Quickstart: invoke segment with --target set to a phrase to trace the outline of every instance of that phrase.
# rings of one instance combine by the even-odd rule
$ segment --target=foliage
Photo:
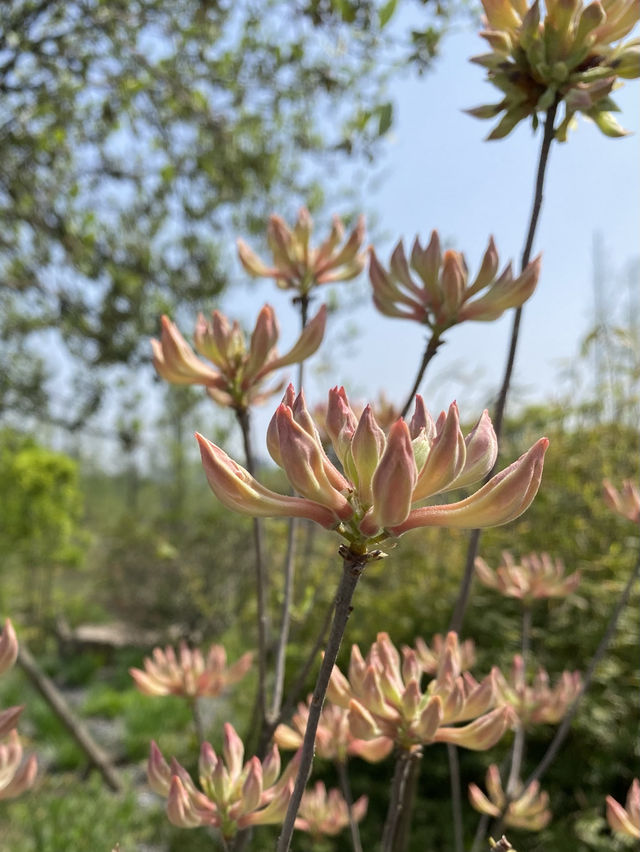
[[[227,228],[232,221],[251,231],[280,194],[322,200],[313,164],[346,153],[369,153],[391,124],[391,105],[383,91],[384,80],[400,57],[391,49],[396,40],[384,29],[395,8],[387,2],[319,3],[300,4],[287,0],[232,3],[154,0],[107,2],[13,0],[4,6],[0,42],[0,225],[3,235],[0,257],[1,358],[13,393],[0,389],[0,404],[34,411],[33,394],[42,396],[47,372],[41,363],[26,371],[20,355],[44,351],[58,334],[81,361],[97,368],[141,359],[140,340],[155,330],[158,314],[205,303],[227,284]],[[55,406],[52,414],[76,429],[98,408],[102,391],[97,375],[82,373],[64,411]],[[440,25],[432,25],[431,57],[435,51]],[[33,337],[47,328],[56,334]]]
[[[80,529],[83,500],[78,484],[77,465],[71,458],[38,445],[33,439],[6,429],[0,432],[0,500],[4,508],[0,519],[0,554],[5,572],[10,570],[19,576],[28,573],[29,602],[33,614],[38,605],[42,615],[49,605],[52,591],[52,576],[56,569],[73,567],[81,562],[87,539]]]

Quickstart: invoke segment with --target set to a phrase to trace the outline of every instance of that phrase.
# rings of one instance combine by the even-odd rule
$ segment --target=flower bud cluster
[[[242,409],[250,405],[263,403],[274,394],[282,391],[283,382],[267,389],[262,388],[265,378],[280,368],[301,362],[316,352],[323,339],[326,322],[326,309],[323,305],[316,315],[310,320],[293,346],[285,355],[279,356],[276,349],[280,332],[274,309],[266,304],[260,312],[249,342],[237,322],[231,323],[220,311],[213,311],[210,323],[201,313],[198,318],[194,338],[195,350],[215,366],[210,365],[198,357],[174,324],[165,315],[162,319],[161,340],[152,340],[153,362],[159,376],[172,383],[204,385],[212,398],[220,405]]]
[[[415,650],[419,662],[424,672],[430,675],[437,673],[445,654],[454,654],[454,666],[459,671],[466,671],[471,669],[475,663],[476,656],[475,651],[475,643],[470,639],[460,642],[459,640],[454,644],[450,642],[440,634],[434,634],[431,647],[419,636],[415,641]]]
[[[360,253],[365,231],[364,217],[359,217],[356,226],[343,244],[344,228],[339,217],[335,216],[329,236],[318,248],[311,248],[309,241],[314,225],[307,209],[301,208],[295,227],[291,230],[280,216],[271,215],[267,231],[267,241],[272,254],[273,265],[265,264],[240,238],[237,242],[238,255],[246,271],[253,276],[274,278],[278,287],[287,290],[292,289],[305,298],[313,287],[323,284],[351,280],[361,272],[365,264],[364,255]]]
[[[322,710],[316,733],[315,750],[318,758],[344,764],[349,756],[357,756],[371,763],[379,762],[389,755],[393,747],[393,741],[387,737],[381,737],[365,740],[356,738],[350,730],[348,715],[348,710],[330,702],[326,702]],[[304,736],[307,727],[311,697],[309,696],[306,703],[300,703],[293,717],[291,726],[280,724],[274,734],[274,740],[281,749],[296,750],[302,746]]]
[[[454,504],[414,508],[414,504],[456,488],[464,487],[482,478],[494,465],[498,444],[486,410],[472,431],[465,437],[462,432],[455,402],[434,421],[418,395],[412,421],[397,420],[385,436],[368,405],[358,419],[350,406],[343,388],[334,388],[329,394],[326,427],[343,470],[339,471],[327,455],[301,392],[297,397],[290,385],[268,428],[267,445],[272,458],[282,468],[299,497],[285,497],[264,487],[215,445],[198,435],[203,463],[211,489],[227,507],[253,516],[297,516],[311,519],[325,527],[338,530],[355,552],[365,553],[368,545],[422,526],[481,527],[503,524],[519,516],[530,504],[538,489],[548,440],[542,437],[528,452],[470,496]]]
[[[479,683],[467,671],[462,675],[457,665],[459,658],[456,633],[449,633],[436,677],[424,689],[421,685],[423,671],[415,651],[405,646],[401,656],[386,633],[380,633],[364,659],[357,645],[353,645],[347,678],[334,666],[327,694],[332,702],[347,709],[352,735],[366,740],[382,736],[390,737],[399,747],[407,750],[436,742],[446,742],[474,750],[484,750],[492,747],[501,737],[511,722],[511,711],[507,706],[494,709],[496,701],[496,670]],[[458,727],[460,722],[469,722]]]
[[[502,92],[503,98],[497,103],[472,109],[468,112],[478,118],[492,118],[504,112],[502,119],[490,134],[489,139],[502,139],[521,121],[530,116],[536,128],[539,112],[545,112],[555,104],[564,103],[565,116],[555,131],[557,140],[564,141],[578,111],[592,119],[604,134],[615,137],[626,133],[611,115],[618,108],[609,96],[620,78],[630,79],[640,76],[640,46],[637,39],[626,43],[619,43],[633,28],[639,17],[638,0],[595,0],[586,5],[580,0],[545,0],[546,13],[540,0],[527,7],[527,0],[482,0],[486,18],[486,29],[479,34],[490,44],[491,52],[471,59],[488,70],[488,79]]]
[[[233,665],[227,667],[226,652],[222,645],[212,645],[206,657],[197,649],[190,650],[185,643],[182,643],[177,654],[172,647],[154,649],[151,657],[144,660],[144,671],[136,668],[129,670],[140,692],[155,696],[178,695],[191,699],[198,697],[218,697],[226,687],[239,681],[245,676],[252,664],[252,653],[246,653]]]
[[[499,318],[508,308],[519,307],[534,293],[540,270],[540,257],[534,260],[514,279],[511,263],[498,275],[499,258],[494,241],[491,237],[476,278],[470,283],[467,265],[463,254],[452,250],[442,251],[438,233],[434,229],[428,244],[424,248],[416,237],[408,262],[402,242],[398,243],[391,257],[389,271],[382,267],[373,249],[370,253],[370,266],[369,271],[375,305],[381,313],[391,317],[411,319],[427,325],[438,336],[452,326],[465,320],[490,321]]]
[[[541,791],[538,781],[532,782],[526,790],[518,789],[507,805],[507,798],[503,790],[498,766],[491,764],[486,775],[487,797],[476,784],[470,784],[468,790],[470,803],[475,810],[498,819],[502,817],[507,827],[536,832],[542,830],[550,822],[552,814],[548,807],[549,799],[547,792]]]
[[[624,480],[622,488],[620,492],[607,480],[603,480],[603,496],[608,507],[621,516],[631,521],[636,524],[640,524],[640,491],[635,483],[631,480]]]
[[[23,763],[23,750],[16,726],[23,707],[15,706],[0,712],[0,800],[12,799],[32,787],[35,781],[37,770],[37,759],[33,754]],[[15,631],[10,620],[6,619],[0,638],[0,676],[14,665],[18,655],[18,643]]]
[[[296,828],[307,832],[317,839],[338,834],[349,825],[349,809],[343,796],[338,789],[332,789],[328,793],[323,782],[318,781],[312,789],[305,791],[295,823]],[[368,805],[368,796],[362,796],[352,804],[351,815],[356,824],[365,817]]]
[[[582,685],[580,672],[563,671],[555,686],[551,688],[549,676],[543,668],[539,669],[531,684],[527,684],[524,660],[520,655],[516,655],[508,679],[499,670],[496,675],[496,683],[498,702],[510,706],[521,724],[525,726],[540,724],[556,724],[560,722],[579,693]]]
[[[534,600],[555,597],[564,597],[574,592],[580,581],[579,571],[565,577],[564,563],[559,559],[554,560],[546,553],[539,554],[533,553],[523,557],[516,563],[511,553],[505,550],[502,555],[502,561],[494,572],[481,557],[475,559],[476,576],[485,586],[495,589],[505,596],[520,599],[527,604],[531,604]]]
[[[625,808],[610,796],[606,796],[607,818],[609,825],[614,832],[629,837],[640,839],[640,781],[635,777],[628,792]]]
[[[199,761],[199,779],[201,790],[196,787],[187,771],[174,759],[168,764],[156,744],[152,741],[147,770],[149,783],[152,790],[167,799],[167,816],[176,827],[187,828],[210,826],[218,828],[225,839],[233,838],[238,830],[256,825],[278,824],[284,817],[293,788],[298,761],[295,757],[282,774],[279,753],[275,744],[262,763],[256,756],[244,763],[244,745],[231,724],[224,725],[224,742],[221,756],[217,754],[209,743],[202,743]]]

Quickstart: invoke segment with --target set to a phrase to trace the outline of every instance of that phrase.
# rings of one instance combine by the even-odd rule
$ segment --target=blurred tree
[[[396,9],[395,0],[268,0],[231,3],[214,0],[11,0],[0,5],[0,355],[9,386],[30,396],[44,388],[46,372],[35,368],[28,374],[15,356],[16,340],[45,329],[55,329],[81,363],[102,367],[140,358],[140,340],[155,329],[158,315],[179,305],[200,304],[224,287],[231,223],[246,232],[262,226],[268,209],[282,193],[316,203],[322,199],[313,166],[319,154],[371,153],[376,140],[390,128],[393,110],[383,88],[390,71],[408,57],[420,67],[435,53],[439,31],[433,24],[424,30],[428,51],[415,52],[415,31],[399,50],[398,26],[386,28]],[[101,390],[86,380],[65,415],[72,424],[85,420],[97,407]],[[10,402],[3,392],[0,405]]]
[[[87,540],[79,525],[83,503],[78,484],[77,465],[71,458],[42,447],[30,438],[6,429],[0,432],[0,503],[3,508],[0,517],[0,561],[3,571],[3,580],[0,610],[17,613],[24,604],[32,617],[38,620],[52,616],[53,575],[58,568],[73,566],[81,561]]]

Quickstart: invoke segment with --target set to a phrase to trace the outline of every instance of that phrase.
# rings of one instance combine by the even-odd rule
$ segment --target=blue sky
[[[470,56],[483,52],[483,41],[473,32],[459,32],[446,37],[433,71],[419,79],[406,78],[394,84],[395,124],[384,147],[381,169],[385,178],[372,181],[364,168],[347,174],[348,179],[376,185],[365,195],[376,216],[376,250],[384,263],[399,236],[409,247],[416,233],[425,241],[434,227],[455,248],[464,252],[472,274],[477,268],[491,233],[495,238],[502,263],[512,258],[517,269],[529,216],[541,131],[534,137],[529,124],[522,123],[505,141],[483,142],[494,122],[470,118],[462,109],[497,100],[499,93],[485,81],[483,69],[467,61]],[[548,169],[544,204],[533,253],[543,252],[542,275],[536,292],[526,307],[516,368],[517,395],[521,401],[553,397],[569,390],[559,379],[561,368],[574,361],[582,338],[594,323],[593,272],[593,239],[598,231],[602,237],[608,269],[604,284],[621,310],[621,273],[638,253],[640,178],[638,151],[638,92],[633,80],[613,94],[621,109],[620,122],[635,135],[620,139],[605,138],[591,121],[580,118],[567,143],[553,145]],[[331,384],[343,383],[354,397],[375,397],[381,387],[399,404],[411,386],[424,344],[423,328],[411,322],[381,317],[366,296],[331,331],[332,364],[327,373],[308,380],[309,393],[317,401]],[[494,323],[470,323],[451,329],[422,389],[428,407],[438,411],[456,397],[464,416],[471,417],[488,404],[502,374],[511,322],[511,316]],[[287,342],[297,327],[288,298],[267,281],[230,292],[223,307],[251,322],[265,300],[276,306]],[[336,185],[346,176],[337,174]]]

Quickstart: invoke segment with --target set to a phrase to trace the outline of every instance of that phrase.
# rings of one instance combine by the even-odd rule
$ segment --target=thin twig
[[[480,818],[471,848],[471,852],[479,852],[481,844],[482,844],[486,837],[490,819],[489,814],[482,814]]]
[[[400,416],[404,419],[423,380],[426,369],[429,363],[435,355],[439,347],[443,341],[440,338],[439,333],[433,332],[429,339],[415,380],[411,390],[402,409]]]
[[[334,615],[328,640],[309,708],[309,715],[304,738],[300,753],[300,763],[294,789],[290,800],[277,846],[277,852],[289,852],[295,821],[303,794],[312,766],[317,728],[332,670],[335,663],[351,610],[351,602],[356,587],[367,561],[367,556],[354,554],[344,548],[340,548],[343,561],[343,573],[336,596]]]
[[[396,828],[393,848],[395,852],[405,852],[409,837],[412,821],[415,798],[417,787],[417,782],[423,754],[421,748],[412,752],[409,766],[409,770],[404,793],[404,799],[402,808]]]
[[[199,746],[201,746],[205,740],[204,728],[197,695],[190,700],[190,705],[194,727]]]
[[[289,638],[295,567],[296,534],[298,527],[298,518],[290,517],[288,525],[287,546],[284,570],[283,597],[280,624],[275,654],[274,683],[271,708],[269,719],[270,726],[280,713],[283,698],[283,694],[286,664],[286,652]],[[307,325],[309,297],[307,295],[299,297],[301,328],[303,333]],[[298,393],[302,390],[304,377],[304,360],[298,363],[297,384]]]
[[[253,530],[257,595],[258,668],[258,690],[257,701],[260,719],[257,727],[258,731],[262,731],[266,722],[267,706],[267,691],[266,680],[268,637],[268,618],[267,614],[268,580],[265,563],[263,526],[261,518],[253,518]],[[241,429],[245,453],[246,467],[251,476],[255,476],[255,460],[251,440],[249,411],[245,408],[235,410],[237,419]]]
[[[17,662],[46,701],[49,707],[65,726],[75,741],[80,747],[92,766],[96,767],[111,790],[117,793],[123,790],[123,782],[119,774],[113,765],[110,757],[106,752],[93,738],[84,722],[76,715],[69,705],[66,699],[53,682],[42,670],[23,642],[22,642],[19,648]]]
[[[529,262],[539,216],[542,204],[544,183],[549,154],[554,135],[554,125],[558,102],[556,101],[547,111],[543,136],[538,163],[533,203],[527,235],[521,261],[522,272]],[[475,562],[481,534],[481,530],[473,530],[470,537],[462,582],[450,624],[448,629],[460,633],[464,616],[469,597]],[[498,442],[501,435],[504,413],[515,361],[522,311],[521,307],[515,311],[511,334],[509,350],[502,384],[496,405],[492,422]],[[487,475],[485,481],[491,479],[495,466]]]
[[[299,670],[277,717],[271,721],[271,727],[274,731],[277,725],[284,718],[289,715],[300,695],[312,666],[325,642],[335,608],[335,599],[328,608],[320,630],[312,648]]]
[[[409,763],[409,754],[408,750],[404,749],[397,754],[391,788],[388,809],[382,839],[382,852],[392,852],[397,823],[402,805],[403,795],[408,773]]]
[[[347,766],[345,761],[337,761],[337,768],[341,790],[346,804],[349,817],[349,824],[353,848],[354,852],[362,852],[362,846],[360,838],[359,828],[353,812],[353,798],[347,770]]]
[[[279,715],[283,698],[284,681],[286,662],[286,651],[288,643],[290,629],[295,560],[295,546],[297,526],[297,518],[290,518],[288,526],[287,543],[284,571],[283,596],[280,629],[278,636],[275,658],[274,687],[273,692],[271,710],[269,718],[270,723]]]
[[[455,852],[463,852],[464,848],[462,806],[461,785],[459,759],[457,747],[449,742],[447,745],[447,752],[450,776],[451,800],[453,824],[454,848]]]
[[[413,750],[403,749],[398,752],[391,788],[390,799],[382,839],[382,852],[401,852],[406,841],[413,808],[413,801],[418,768],[422,758],[422,748],[417,748]]]
[[[526,742],[526,728],[519,719],[516,724],[514,740],[511,755],[511,762],[509,774],[506,786],[506,795],[512,799],[516,797],[520,786],[520,777]],[[530,640],[532,613],[531,607],[525,603],[522,610],[521,648],[524,674],[526,678],[526,670],[530,648]]]

